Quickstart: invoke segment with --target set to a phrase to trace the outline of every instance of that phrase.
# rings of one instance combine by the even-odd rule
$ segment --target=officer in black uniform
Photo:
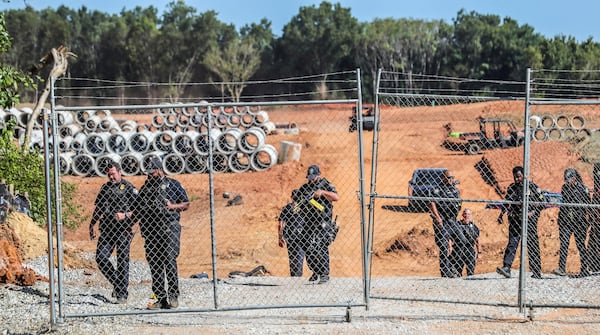
[[[178,298],[180,294],[178,276],[177,258],[180,252],[180,239],[181,235],[180,212],[187,210],[189,206],[189,201],[185,190],[177,180],[165,176],[161,159],[154,157],[148,164],[146,171],[148,178],[140,190],[135,207],[135,218],[140,220],[140,230],[145,242],[146,259],[149,265],[152,279],[152,290],[158,300],[147,308],[152,310],[175,308],[179,306]]]
[[[303,200],[301,203],[301,212],[305,221],[305,237],[307,245],[306,257],[308,266],[314,272],[309,279],[310,282],[318,281],[319,284],[328,283],[330,271],[329,242],[327,234],[327,230],[332,221],[333,207],[333,202],[338,201],[339,197],[335,186],[326,179],[320,176],[321,172],[319,166],[315,165],[311,165],[307,171],[307,182],[299,188]]]
[[[90,240],[96,238],[95,223],[100,222],[99,226],[100,236],[98,240],[96,254],[96,261],[100,270],[106,278],[114,287],[112,295],[118,303],[125,303],[128,297],[130,246],[133,237],[132,226],[134,222],[131,218],[133,213],[133,204],[137,195],[137,189],[129,182],[122,178],[120,166],[114,162],[107,165],[105,171],[109,180],[101,188],[95,200],[95,207],[89,227]],[[115,268],[109,258],[116,248],[117,263]]]
[[[291,194],[292,201],[284,206],[279,216],[278,233],[278,243],[279,247],[287,247],[289,262],[290,276],[295,277],[301,277],[303,273],[303,266],[305,255],[304,224],[304,219],[300,209],[300,203],[302,199],[301,193],[298,189],[294,189]]]
[[[456,219],[461,208],[460,193],[456,186],[454,179],[449,170],[445,170],[442,176],[442,183],[431,190],[429,196],[433,198],[445,198],[451,200],[444,200],[434,199],[429,204],[430,214],[433,220],[434,236],[435,242],[439,249],[439,263],[441,276],[450,278],[459,277],[450,255],[450,243],[465,243],[465,239],[461,232],[457,227]]]
[[[466,268],[466,273],[468,277],[474,275],[477,259],[481,252],[481,247],[479,242],[480,230],[473,220],[471,209],[465,208],[462,214],[462,218],[457,226],[461,231],[465,238],[466,243],[465,244],[458,242],[454,244],[451,255],[451,259],[456,262],[455,265],[457,270],[458,276],[462,276],[463,269]]]
[[[514,260],[519,243],[521,239],[522,223],[522,212],[523,208],[522,204],[509,204],[508,206],[503,207],[498,218],[498,223],[502,225],[504,212],[508,211],[509,230],[508,241],[504,254],[503,262],[503,266],[496,269],[496,272],[509,279],[511,275],[510,269]],[[527,252],[529,260],[529,266],[532,273],[532,278],[541,279],[541,264],[539,240],[537,225],[543,205],[535,204],[529,204],[527,214],[527,237]],[[522,166],[517,166],[512,169],[514,181],[507,189],[506,196],[507,201],[522,202],[524,199],[523,192],[524,174],[524,170]],[[528,202],[540,202],[544,199],[540,189],[534,182],[529,182],[528,197]]]
[[[566,276],[566,264],[571,235],[574,235],[575,242],[580,255],[580,274],[584,276],[589,275],[589,267],[586,246],[585,242],[589,225],[589,221],[588,208],[575,206],[561,206],[559,212],[558,218],[559,238],[560,243],[558,268],[552,271],[555,275]],[[564,170],[564,183],[562,187],[561,192],[563,203],[585,204],[589,204],[591,201],[589,189],[585,186],[579,173],[576,169],[570,168]]]

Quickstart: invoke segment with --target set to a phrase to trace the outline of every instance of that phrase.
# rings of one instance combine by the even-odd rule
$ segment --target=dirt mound
[[[31,251],[32,246],[27,239],[21,238],[29,236],[20,227],[27,226],[26,222],[29,221],[35,226],[32,220],[24,214],[13,212],[7,218],[4,223],[0,225],[0,283],[9,283],[27,286],[32,285],[38,278],[33,270],[23,266],[23,250]],[[39,244],[37,247],[38,251],[43,253],[45,249],[39,250]],[[13,227],[19,227],[18,233]],[[32,236],[36,236],[35,232]]]

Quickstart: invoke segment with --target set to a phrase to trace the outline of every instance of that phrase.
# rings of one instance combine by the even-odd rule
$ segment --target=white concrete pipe
[[[129,144],[132,133],[128,132],[118,132],[110,135],[107,141],[107,145],[106,147],[108,152],[118,154],[123,154],[129,151]]]
[[[585,127],[586,123],[584,117],[579,115],[576,115],[571,118],[569,122],[570,127],[574,128],[575,129],[581,129]]]
[[[558,115],[555,120],[556,120],[555,123],[556,127],[560,129],[565,129],[569,127],[569,120],[568,116],[564,115]]]
[[[141,131],[136,133],[133,133],[129,139],[129,150],[133,152],[145,153],[153,149],[153,145],[152,144],[157,134],[156,132],[145,131]]]
[[[84,129],[88,132],[90,133],[92,132],[96,132],[100,123],[102,119],[99,116],[95,115],[91,115],[90,117],[86,119],[84,124],[83,125]]]
[[[121,129],[117,122],[113,117],[109,115],[101,119],[99,123],[98,124],[98,129],[97,131],[107,132],[111,132],[120,131]]]
[[[152,118],[151,123],[153,127],[161,129],[165,124],[165,117],[161,115],[154,115]]]
[[[13,121],[16,126],[18,126],[19,120],[18,121],[19,116],[18,116],[21,112],[15,109],[15,112],[13,112],[10,108],[6,113],[4,117],[4,121],[6,125],[7,124],[11,121]]]
[[[82,131],[82,129],[80,125],[75,123],[69,123],[71,124],[66,124],[60,127],[59,128],[59,134],[57,134],[61,137],[73,137],[78,133]]]
[[[261,125],[261,128],[267,135],[272,134],[276,132],[276,126],[274,122],[268,121]]]
[[[237,144],[239,139],[243,133],[241,129],[237,128],[229,128],[221,133],[218,139],[217,144],[217,151],[221,152],[225,154],[230,154],[237,151]]]
[[[58,148],[60,152],[66,152],[70,150],[72,142],[73,142],[73,136],[64,136],[66,137],[61,137],[61,139],[59,141],[59,148]]]
[[[175,138],[176,134],[174,131],[167,131],[159,132],[154,139],[152,143],[153,148],[157,151],[168,152],[172,152],[173,150],[173,142]]]
[[[215,172],[225,172],[229,171],[229,160],[228,155],[225,154],[217,151],[213,152],[212,161],[212,170]]]
[[[176,135],[172,143],[173,145],[173,151],[181,155],[186,155],[190,154],[195,153],[194,143],[200,135],[200,133],[196,131],[188,131],[181,134],[176,134]]]
[[[243,127],[248,128],[249,128],[253,125],[255,120],[255,116],[253,112],[248,108],[246,108],[244,112],[241,114],[240,119],[240,123]]]
[[[554,127],[549,129],[548,130],[548,139],[550,140],[557,141],[562,139],[563,137],[563,130],[556,127]]]
[[[541,118],[541,126],[546,129],[550,129],[556,127],[556,120],[550,115],[543,115]]]
[[[75,121],[79,124],[83,126],[84,126],[88,118],[89,118],[94,114],[93,111],[85,110],[80,110],[75,112]]]
[[[278,164],[282,164],[289,161],[299,161],[301,154],[302,144],[289,141],[280,141],[280,148],[278,156]]]
[[[125,120],[120,126],[121,131],[124,132],[130,132],[128,133],[136,132],[137,130],[138,125],[136,121],[130,120]]]
[[[208,155],[210,147],[209,144],[212,143],[212,148],[215,152],[219,137],[222,132],[217,129],[211,129],[210,132],[206,131],[199,134],[199,135],[193,143],[194,148],[196,153],[202,155]]]
[[[562,138],[567,140],[575,138],[577,134],[577,130],[569,127],[564,129],[563,130],[563,134]]]
[[[192,174],[204,173],[208,171],[207,162],[207,156],[202,155],[194,153],[194,154],[187,155],[184,157],[185,165],[185,172]]]
[[[261,110],[254,113],[254,125],[259,127],[269,121],[269,116],[267,112]]]
[[[82,132],[78,132],[80,133],[76,133],[71,142],[70,149],[74,151],[79,152],[84,150],[84,144],[87,139],[87,136]]]
[[[237,173],[242,173],[247,171],[251,168],[250,161],[250,156],[248,153],[240,152],[236,152],[229,155],[228,160],[228,166],[230,171]]]
[[[17,127],[25,128],[27,124],[26,125],[27,116],[25,113],[18,109],[14,108],[10,108],[8,112],[9,112],[9,117],[8,115],[5,119],[6,122],[13,120],[15,123]],[[25,123],[23,122],[24,120],[22,119],[25,119]]]
[[[81,154],[76,154],[72,159],[71,171],[78,176],[91,176],[95,171],[94,167],[95,163],[94,158],[87,154],[83,153]]]
[[[186,127],[190,126],[190,117],[186,115],[182,114],[177,114],[176,119],[176,125],[179,127]]]
[[[172,114],[166,115],[164,117],[164,126],[167,127],[172,128],[176,126],[177,126],[177,122],[178,118],[176,114],[174,113],[170,113]]]
[[[58,111],[57,114],[57,122],[59,126],[64,126],[68,125],[76,123],[75,122],[75,118],[72,112],[64,111]]]
[[[111,115],[111,111],[109,110],[98,110],[93,113],[98,116],[102,119],[103,118],[110,117]]]
[[[86,140],[85,140],[83,148],[86,153],[94,157],[96,157],[105,154],[107,151],[107,142],[110,135],[109,133],[93,133],[88,135]]]
[[[163,168],[165,173],[173,175],[180,174],[185,171],[185,162],[183,156],[175,153],[171,153],[166,155],[163,160]]]
[[[71,171],[71,167],[73,163],[73,156],[75,155],[74,152],[67,152],[63,153],[59,153],[59,171],[60,175],[68,175]]]
[[[590,129],[586,128],[582,128],[580,129],[576,129],[578,138],[579,137],[584,136],[592,136],[592,131]]]
[[[157,151],[154,151],[144,154],[140,163],[140,169],[143,174],[147,174],[147,170],[149,165],[150,160],[154,158],[159,158],[162,162],[162,158],[165,154],[165,152]]]
[[[19,116],[19,125],[25,128],[27,127],[28,123],[32,116],[33,112],[34,111],[30,108],[28,107],[24,107],[19,109],[21,112],[21,114]],[[40,125],[39,122],[38,125]]]
[[[269,144],[266,144],[255,151],[251,156],[251,162],[250,160],[251,168],[255,171],[262,171],[267,169],[273,166],[277,163],[277,151],[275,147]]]
[[[136,152],[129,152],[121,157],[121,163],[120,161],[122,171],[124,175],[128,176],[132,176],[140,174],[141,170],[141,164],[143,157],[142,153]]]
[[[240,126],[241,122],[241,116],[237,114],[233,113],[229,114],[228,113],[227,125],[235,128]]]
[[[114,162],[115,163],[119,163],[120,165],[121,158],[122,157],[118,155],[113,153],[109,153],[95,158],[94,170],[96,174],[96,175],[104,177],[107,175],[105,171],[107,165]]]
[[[534,115],[530,116],[530,127],[534,129],[537,128],[542,127],[541,122],[541,117],[540,117],[537,115]]]
[[[239,150],[245,153],[250,154],[257,150],[257,148],[262,147],[265,143],[266,139],[266,135],[264,131],[260,128],[256,127],[251,127],[242,133],[242,135],[238,138],[237,145]]]

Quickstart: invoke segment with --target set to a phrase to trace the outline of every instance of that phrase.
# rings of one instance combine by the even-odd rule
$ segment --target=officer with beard
[[[522,166],[517,166],[512,169],[514,181],[508,188],[506,192],[506,200],[516,202],[515,204],[510,204],[502,210],[498,218],[498,223],[502,225],[504,212],[508,211],[509,230],[508,241],[504,254],[503,262],[503,266],[496,269],[496,272],[507,278],[511,277],[510,269],[514,260],[519,243],[521,239],[522,223],[522,213],[523,207],[521,203],[524,199],[523,189],[524,177],[524,170]],[[532,278],[537,279],[541,279],[541,264],[539,240],[537,225],[543,205],[529,204],[527,210],[527,252],[529,260],[529,266],[532,273]],[[529,202],[540,202],[544,199],[540,189],[534,182],[529,182],[527,194]]]
[[[136,188],[129,182],[122,178],[120,166],[114,162],[107,164],[105,171],[109,180],[102,186],[95,201],[95,207],[89,227],[90,240],[96,239],[95,223],[100,222],[99,226],[100,236],[98,240],[96,254],[96,261],[101,272],[113,286],[112,298],[116,298],[116,303],[125,303],[128,297],[129,268],[130,256],[130,246],[133,236],[132,227],[134,223],[132,219],[134,201],[138,193]],[[115,267],[110,260],[110,256],[116,248],[117,263]]]
[[[147,307],[152,310],[176,308],[179,306],[178,298],[180,294],[178,276],[177,258],[180,252],[180,239],[181,233],[180,212],[189,209],[189,201],[185,190],[178,181],[165,176],[161,159],[155,157],[149,161],[146,171],[148,178],[140,190],[138,200],[135,207],[136,219],[140,219],[140,230],[145,242],[146,259],[149,265],[152,279],[152,290],[158,300]]]

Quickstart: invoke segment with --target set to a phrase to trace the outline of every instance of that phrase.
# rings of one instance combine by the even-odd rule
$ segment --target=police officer
[[[95,223],[100,222],[99,226],[100,236],[98,240],[96,254],[96,261],[100,270],[113,287],[112,297],[119,303],[125,303],[128,297],[130,246],[133,235],[132,228],[133,222],[132,218],[133,210],[133,204],[137,195],[137,189],[129,182],[122,178],[121,171],[119,164],[113,162],[106,165],[105,171],[109,180],[101,188],[95,200],[95,208],[89,226],[90,240],[96,239]],[[115,268],[109,258],[116,248],[117,263]]]
[[[284,206],[279,216],[278,233],[278,243],[279,247],[287,247],[288,256],[289,260],[290,276],[295,277],[301,277],[303,273],[303,266],[305,255],[304,224],[302,213],[300,211],[300,202],[302,199],[299,189],[294,189],[291,194],[292,201]]]
[[[571,235],[574,235],[575,242],[580,255],[580,274],[584,276],[589,274],[589,267],[586,247],[585,242],[589,225],[588,209],[584,207],[561,206],[559,212],[558,218],[559,238],[560,243],[558,268],[552,271],[555,275],[566,276],[566,264]],[[564,183],[562,187],[561,192],[563,203],[590,204],[590,192],[583,182],[581,176],[577,170],[572,168],[567,168],[564,172]]]
[[[333,207],[333,202],[340,200],[335,186],[326,179],[322,178],[319,166],[315,165],[310,165],[307,171],[307,182],[300,187],[299,191],[302,196],[301,211],[305,221],[305,237],[307,245],[306,257],[308,266],[314,272],[309,279],[310,282],[327,283],[329,280],[330,268],[329,245],[329,240],[327,236],[327,230],[332,221]]]
[[[480,230],[473,220],[471,209],[465,208],[462,213],[462,218],[459,222],[457,228],[461,230],[465,238],[466,243],[457,242],[453,245],[453,249],[451,255],[451,259],[457,263],[455,265],[457,270],[458,276],[462,275],[463,268],[466,268],[466,272],[467,276],[472,276],[474,273],[477,260],[481,252],[481,247],[479,242]]]
[[[498,223],[502,225],[504,213],[508,211],[509,230],[508,241],[504,254],[503,262],[503,266],[496,269],[496,272],[507,278],[511,276],[510,269],[515,257],[517,248],[521,239],[522,223],[522,212],[523,208],[522,204],[509,204],[507,207],[503,207],[498,218]],[[537,227],[538,221],[543,205],[528,204],[527,213],[527,250],[529,261],[529,266],[532,273],[532,278],[541,279],[541,265],[539,239]],[[522,202],[524,199],[523,191],[524,175],[524,170],[522,166],[517,166],[512,169],[514,181],[507,189],[506,196],[506,200],[516,202]],[[534,182],[529,182],[529,187],[527,193],[529,202],[539,202],[543,200],[540,188]]]
[[[181,235],[180,212],[187,210],[189,206],[189,201],[185,190],[178,181],[165,176],[161,159],[155,157],[149,161],[146,171],[148,177],[141,189],[135,207],[136,219],[140,219],[140,230],[145,242],[146,259],[149,265],[152,279],[152,290],[158,300],[147,308],[152,310],[175,308],[179,306],[178,298],[180,294],[178,276],[177,258],[180,252],[180,239]]]
[[[450,200],[433,199],[429,204],[430,214],[433,220],[434,236],[435,242],[439,250],[439,263],[441,276],[450,278],[459,277],[450,255],[450,243],[465,243],[464,238],[457,226],[456,219],[461,208],[460,193],[456,187],[456,183],[449,170],[445,170],[442,175],[442,183],[431,190],[429,196],[433,198],[445,198]]]

